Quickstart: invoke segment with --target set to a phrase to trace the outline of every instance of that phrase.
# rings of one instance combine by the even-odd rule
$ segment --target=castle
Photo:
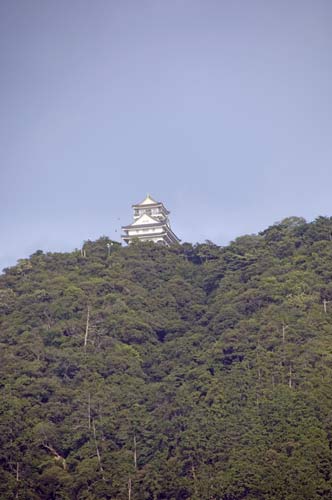
[[[156,201],[148,194],[142,202],[132,206],[134,214],[133,213],[134,220],[132,224],[122,227],[122,238],[126,243],[130,244],[133,240],[152,241],[156,243],[169,246],[170,245],[179,243],[180,241],[171,229],[168,216],[170,212],[165,207],[161,202]]]

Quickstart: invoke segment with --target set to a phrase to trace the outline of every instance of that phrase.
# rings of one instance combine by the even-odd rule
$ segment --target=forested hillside
[[[187,244],[166,248],[150,243],[136,243],[125,249],[114,241],[108,252],[108,238],[83,244],[85,252],[49,253],[37,252],[0,275],[0,392],[0,498],[27,500],[43,499],[182,500],[307,500],[332,499],[332,218],[321,217],[310,224],[299,218],[289,218],[259,234],[240,237],[225,248],[209,243],[193,245]]]

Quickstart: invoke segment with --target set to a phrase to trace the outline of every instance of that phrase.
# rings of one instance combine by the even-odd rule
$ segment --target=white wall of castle
[[[150,228],[138,229],[134,229],[130,228],[128,231],[128,235],[132,237],[138,236],[142,235],[159,234],[163,232],[163,228],[161,227],[158,227],[154,228]]]
[[[157,217],[165,218],[166,216],[166,214],[159,208],[154,208],[150,209],[148,208],[145,208],[141,209],[136,209],[138,210],[134,212],[134,220],[136,220],[144,214],[150,215],[154,217],[159,216]]]

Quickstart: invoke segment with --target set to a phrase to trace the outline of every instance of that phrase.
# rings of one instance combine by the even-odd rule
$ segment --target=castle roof
[[[147,194],[146,198],[141,202],[132,206],[156,205],[160,205],[161,203],[153,199],[150,195],[151,194]]]
[[[140,227],[159,226],[164,224],[159,220],[147,214],[142,214],[140,217],[131,224],[123,227],[125,229],[133,227]]]

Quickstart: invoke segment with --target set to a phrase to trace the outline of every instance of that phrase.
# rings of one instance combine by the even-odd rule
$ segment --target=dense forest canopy
[[[193,245],[186,243],[168,248],[149,243],[135,243],[126,249],[104,237],[84,244],[84,252],[50,253],[37,252],[8,269],[0,276],[0,392],[0,498],[28,500],[46,499],[179,500],[315,500],[332,497],[332,218],[321,217],[310,223],[292,216],[258,234],[240,237],[224,248],[209,242]]]

